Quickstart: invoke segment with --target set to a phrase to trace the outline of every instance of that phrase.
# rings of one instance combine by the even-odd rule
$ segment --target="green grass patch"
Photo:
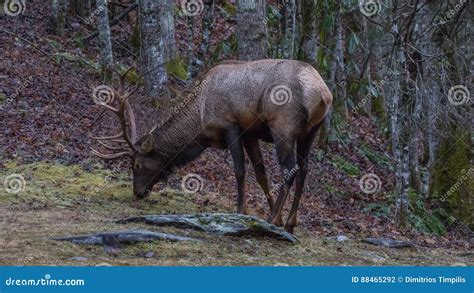
[[[369,202],[370,203],[364,203],[363,211],[367,213],[369,213],[377,217],[389,218],[390,216],[390,207],[386,204],[377,203],[373,203]]]
[[[188,74],[187,70],[187,66],[182,58],[178,57],[166,63],[165,67],[168,74],[182,80],[187,80]]]
[[[332,185],[328,184],[324,186],[325,191],[330,194],[333,195],[340,197],[344,197],[345,193],[336,187]]]
[[[393,169],[393,165],[391,163],[390,159],[384,154],[379,152],[372,149],[368,146],[366,145],[362,145],[358,150],[359,153],[364,156],[368,159],[373,163],[379,166],[384,166],[389,167],[391,171]]]
[[[361,172],[360,172],[359,168],[345,159],[339,156],[333,156],[335,157],[331,158],[331,163],[337,168],[343,171],[350,176],[359,176]]]
[[[427,210],[425,206],[423,198],[414,191],[415,190],[409,189],[409,195],[410,209],[409,222],[414,228],[420,231],[427,233],[433,233],[439,235],[444,235],[447,231],[443,218],[445,217],[441,209],[436,210],[432,212]]]

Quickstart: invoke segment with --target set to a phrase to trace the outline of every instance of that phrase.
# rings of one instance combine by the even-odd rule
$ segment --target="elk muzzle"
[[[150,194],[153,187],[153,184],[147,184],[147,182],[143,182],[142,180],[138,180],[135,178],[134,177],[133,187],[133,191],[135,198],[140,199],[142,199],[146,197]]]

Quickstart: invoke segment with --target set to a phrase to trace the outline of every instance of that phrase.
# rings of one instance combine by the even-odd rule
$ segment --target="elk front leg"
[[[304,190],[304,184],[307,173],[308,165],[308,156],[310,152],[311,146],[315,136],[321,124],[315,126],[305,138],[297,141],[297,164],[299,167],[296,177],[295,188],[295,194],[294,198],[285,227],[285,230],[293,234],[294,228],[297,224],[297,215],[300,201],[302,194]]]
[[[269,219],[269,222],[275,225],[277,225],[281,216],[282,211],[288,195],[290,189],[295,177],[295,165],[294,148],[295,140],[287,136],[283,136],[276,133],[272,133],[273,138],[279,163],[284,177],[283,183],[279,190],[279,194],[276,202]]]
[[[251,161],[253,165],[257,181],[261,187],[263,191],[269,205],[269,210],[271,214],[274,206],[274,201],[270,193],[270,189],[265,169],[261,152],[259,145],[258,139],[244,137],[244,146]],[[280,226],[283,226],[283,221],[281,217],[280,217],[277,224]]]
[[[233,161],[234,171],[236,179],[237,185],[237,213],[243,214],[247,214],[247,205],[245,193],[245,160],[242,143],[242,139],[240,133],[240,128],[237,126],[233,126],[227,130],[226,137],[226,141],[227,147],[230,151]]]

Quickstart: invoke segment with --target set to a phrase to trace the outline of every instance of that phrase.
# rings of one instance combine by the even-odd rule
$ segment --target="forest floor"
[[[176,243],[160,242],[130,246],[115,257],[105,254],[101,247],[84,246],[54,241],[49,238],[75,234],[123,229],[141,225],[115,225],[110,220],[143,214],[209,212],[216,211],[235,212],[236,192],[230,153],[209,149],[198,159],[179,170],[165,182],[158,183],[149,198],[139,202],[132,197],[131,178],[128,159],[105,163],[91,155],[90,148],[98,145],[91,137],[117,131],[113,116],[100,110],[91,97],[94,88],[101,83],[97,69],[99,54],[96,38],[86,44],[80,39],[92,30],[73,17],[69,18],[64,37],[55,36],[48,28],[49,2],[32,0],[24,14],[17,17],[0,16],[0,122],[0,178],[2,183],[8,175],[19,174],[24,178],[24,190],[16,194],[7,193],[0,187],[0,265],[95,265],[101,263],[116,265],[273,265],[277,264],[310,265],[473,265],[472,240],[456,228],[456,221],[439,233],[428,232],[431,206],[424,215],[413,215],[410,229],[400,232],[394,225],[393,167],[386,135],[387,125],[351,111],[351,115],[333,130],[326,152],[314,149],[310,156],[310,166],[296,234],[302,243],[293,245],[273,240],[208,236],[198,232],[164,229],[183,235],[191,235],[206,240],[201,243]],[[137,95],[132,102],[142,133],[169,117],[169,111],[153,99]],[[112,28],[115,61],[123,66],[136,64],[132,53],[137,51],[129,43],[131,28],[126,20]],[[251,214],[265,218],[268,212],[264,196],[256,181],[251,164],[247,161],[247,189]],[[277,186],[281,179],[273,145],[262,144],[264,160],[272,187]],[[359,241],[366,237],[382,237],[412,242],[416,248],[401,250],[372,246]],[[202,190],[195,194],[182,193],[181,179],[191,172],[202,177]],[[223,42],[231,33],[236,21],[216,19],[213,44]],[[359,186],[360,177],[372,173],[376,174],[382,182],[375,193],[365,194]],[[185,54],[188,42],[184,19],[177,18],[177,42],[180,53]],[[171,85],[184,95],[191,90],[190,83],[173,80]],[[351,241],[338,242],[334,239],[339,235],[346,235]],[[155,252],[152,258],[143,257],[150,251]],[[78,256],[88,258],[82,261],[70,259]],[[231,56],[220,56],[219,60],[228,60]]]
[[[111,175],[110,170],[96,169],[87,171],[78,165],[65,166],[58,164],[39,162],[25,165],[7,164],[8,169],[26,175],[28,183],[20,195],[2,193],[0,197],[0,222],[2,226],[0,233],[0,265],[188,265],[192,266],[207,265],[293,265],[301,266],[314,265],[438,265],[454,266],[474,265],[473,253],[463,249],[434,248],[416,245],[412,248],[400,249],[381,247],[364,243],[360,240],[364,235],[348,235],[349,240],[339,243],[335,237],[316,235],[303,226],[297,228],[295,234],[301,243],[293,244],[268,238],[213,236],[201,232],[171,228],[155,228],[140,224],[114,225],[113,220],[136,215],[205,212],[232,212],[235,208],[233,203],[223,195],[210,193],[195,195],[171,189],[156,192],[144,201],[137,201],[130,196],[130,182],[125,174]],[[202,239],[202,243],[157,241],[126,246],[116,255],[107,254],[101,246],[80,245],[55,240],[51,238],[102,232],[140,228]]]

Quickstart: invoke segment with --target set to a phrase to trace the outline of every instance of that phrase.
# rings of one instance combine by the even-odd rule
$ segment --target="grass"
[[[374,164],[381,166],[385,166],[392,170],[393,168],[389,158],[384,154],[376,151],[372,149],[368,146],[366,145],[362,145],[358,150],[359,153],[366,157]]]
[[[137,201],[131,196],[131,185],[127,174],[113,173],[97,165],[90,172],[77,165],[64,165],[48,162],[20,165],[14,162],[6,162],[0,176],[2,182],[7,175],[14,173],[21,174],[25,179],[25,189],[17,194],[6,193],[4,188],[0,189],[0,265],[192,265],[398,265],[449,265],[459,263],[473,265],[474,261],[460,256],[461,251],[425,248],[397,250],[367,245],[355,239],[341,243],[331,238],[313,235],[302,227],[297,227],[296,236],[301,240],[298,245],[269,239],[214,236],[195,231],[172,228],[158,228],[135,223],[123,225],[114,224],[111,220],[137,215],[167,213],[219,212],[234,212],[235,206],[226,196],[215,194],[189,194],[169,189],[153,193],[147,200]],[[186,242],[177,243],[162,241],[126,246],[115,256],[106,254],[101,246],[86,246],[52,240],[50,238],[123,229],[140,228],[198,238],[204,241],[196,243]],[[78,261],[73,257],[81,257]]]
[[[339,169],[345,172],[347,175],[352,176],[359,176],[361,172],[360,172],[359,168],[350,162],[343,158],[339,156],[333,156],[331,160],[332,164]]]

